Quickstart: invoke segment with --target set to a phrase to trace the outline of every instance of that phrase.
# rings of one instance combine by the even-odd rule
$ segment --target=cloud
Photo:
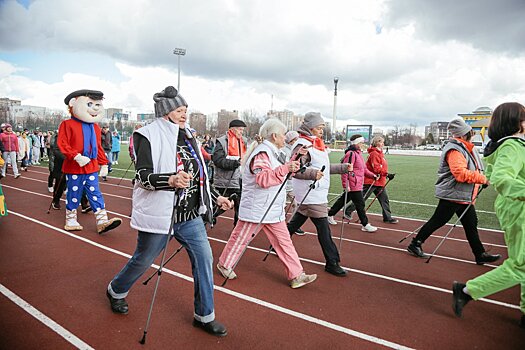
[[[337,113],[340,127],[349,122],[370,122],[379,127],[416,123],[421,127],[433,121],[450,120],[458,113],[470,112],[480,106],[494,107],[505,100],[525,101],[523,40],[515,35],[523,32],[523,23],[512,19],[522,13],[521,2],[505,0],[494,4],[486,0],[459,2],[443,1],[435,3],[404,0],[388,1],[335,0],[331,2],[260,0],[167,1],[130,0],[123,7],[121,1],[99,0],[38,0],[25,7],[12,0],[0,2],[0,32],[10,34],[0,36],[0,52],[39,54],[54,53],[58,59],[45,68],[60,72],[53,79],[43,82],[31,75],[37,67],[0,60],[0,94],[51,107],[61,107],[63,96],[73,90],[88,87],[104,90],[107,106],[143,112],[153,109],[151,95],[168,85],[177,85],[177,57],[171,53],[175,47],[187,48],[187,54],[181,58],[181,91],[192,109],[208,114],[224,109],[253,110],[261,116],[272,106],[277,110],[288,109],[300,114],[312,110],[320,111],[331,121],[333,105],[333,76],[340,77]],[[77,58],[77,64],[59,61]],[[78,61],[78,54],[83,54],[89,59]],[[100,63],[100,56],[106,59],[104,69]],[[105,65],[112,61],[111,70]]]
[[[388,5],[389,9],[385,17],[385,26],[403,26],[413,22],[417,30],[418,36],[431,41],[442,41],[455,40],[469,44],[477,48],[488,51],[512,53],[525,53],[525,42],[522,37],[525,32],[525,2],[521,0],[467,0],[463,1],[451,0],[430,1],[408,0],[389,0]]]

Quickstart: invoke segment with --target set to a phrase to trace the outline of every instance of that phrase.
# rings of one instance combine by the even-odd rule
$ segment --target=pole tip
[[[142,339],[138,342],[143,345],[144,345],[146,341],[146,337],[147,331],[144,331],[144,332]]]

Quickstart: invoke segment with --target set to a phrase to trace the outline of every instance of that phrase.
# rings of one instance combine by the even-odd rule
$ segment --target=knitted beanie
[[[179,107],[188,105],[182,96],[178,93],[177,89],[172,86],[169,86],[160,92],[154,94],[153,98],[155,102],[154,106],[155,110],[155,115],[158,119],[158,117],[162,117],[168,114]]]

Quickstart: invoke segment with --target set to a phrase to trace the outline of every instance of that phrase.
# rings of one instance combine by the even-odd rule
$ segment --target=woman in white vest
[[[226,278],[233,279],[237,277],[232,269],[237,263],[250,240],[259,232],[254,232],[259,223],[263,223],[260,227],[266,234],[281,261],[284,265],[291,288],[298,288],[314,281],[318,275],[307,275],[304,271],[286,226],[285,209],[286,191],[280,189],[288,174],[299,170],[300,166],[299,161],[289,161],[283,164],[279,159],[280,149],[284,146],[286,126],[276,119],[269,119],[262,125],[259,134],[263,139],[262,143],[253,142],[246,154],[242,166],[243,195],[240,202],[239,219],[220,257],[217,267],[221,274]],[[275,201],[271,208],[269,205],[275,197]]]
[[[309,217],[316,227],[320,244],[326,261],[325,271],[340,277],[346,276],[346,271],[339,266],[340,258],[336,245],[333,241],[327,217],[328,192],[330,184],[330,174],[340,174],[347,173],[352,170],[352,165],[348,163],[330,164],[328,153],[323,141],[324,120],[319,113],[310,112],[305,115],[303,123],[298,130],[300,136],[293,147],[295,155],[302,147],[307,147],[308,153],[301,158],[302,163],[309,165],[304,173],[296,174],[292,180],[295,199],[298,203],[303,203],[298,209],[288,225],[288,231],[292,235]],[[308,193],[309,188],[313,180],[317,180],[315,187]],[[324,174],[319,170],[325,167]]]
[[[132,258],[108,285],[107,294],[112,309],[115,313],[128,314],[128,304],[125,299],[131,287],[150,266],[166,245],[166,238],[173,220],[172,235],[184,246],[190,258],[194,283],[194,316],[193,325],[217,336],[226,336],[226,327],[215,320],[213,288],[213,257],[203,221],[203,217],[210,221],[213,213],[210,188],[204,160],[196,141],[186,127],[186,119],[187,103],[174,87],[170,86],[154,95],[156,120],[152,123],[135,131],[133,138],[136,156],[136,181],[133,192],[133,206],[131,226],[139,231],[136,250]],[[223,209],[230,208],[234,205],[225,197],[216,197],[217,202]],[[181,199],[176,211],[176,215],[172,216],[176,195]]]

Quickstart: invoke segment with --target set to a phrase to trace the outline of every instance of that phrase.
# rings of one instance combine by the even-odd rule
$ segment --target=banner
[[[365,143],[370,144],[370,143],[372,136],[372,125],[347,125],[346,130],[346,140],[348,144],[352,136],[357,134],[362,135],[365,139]]]

